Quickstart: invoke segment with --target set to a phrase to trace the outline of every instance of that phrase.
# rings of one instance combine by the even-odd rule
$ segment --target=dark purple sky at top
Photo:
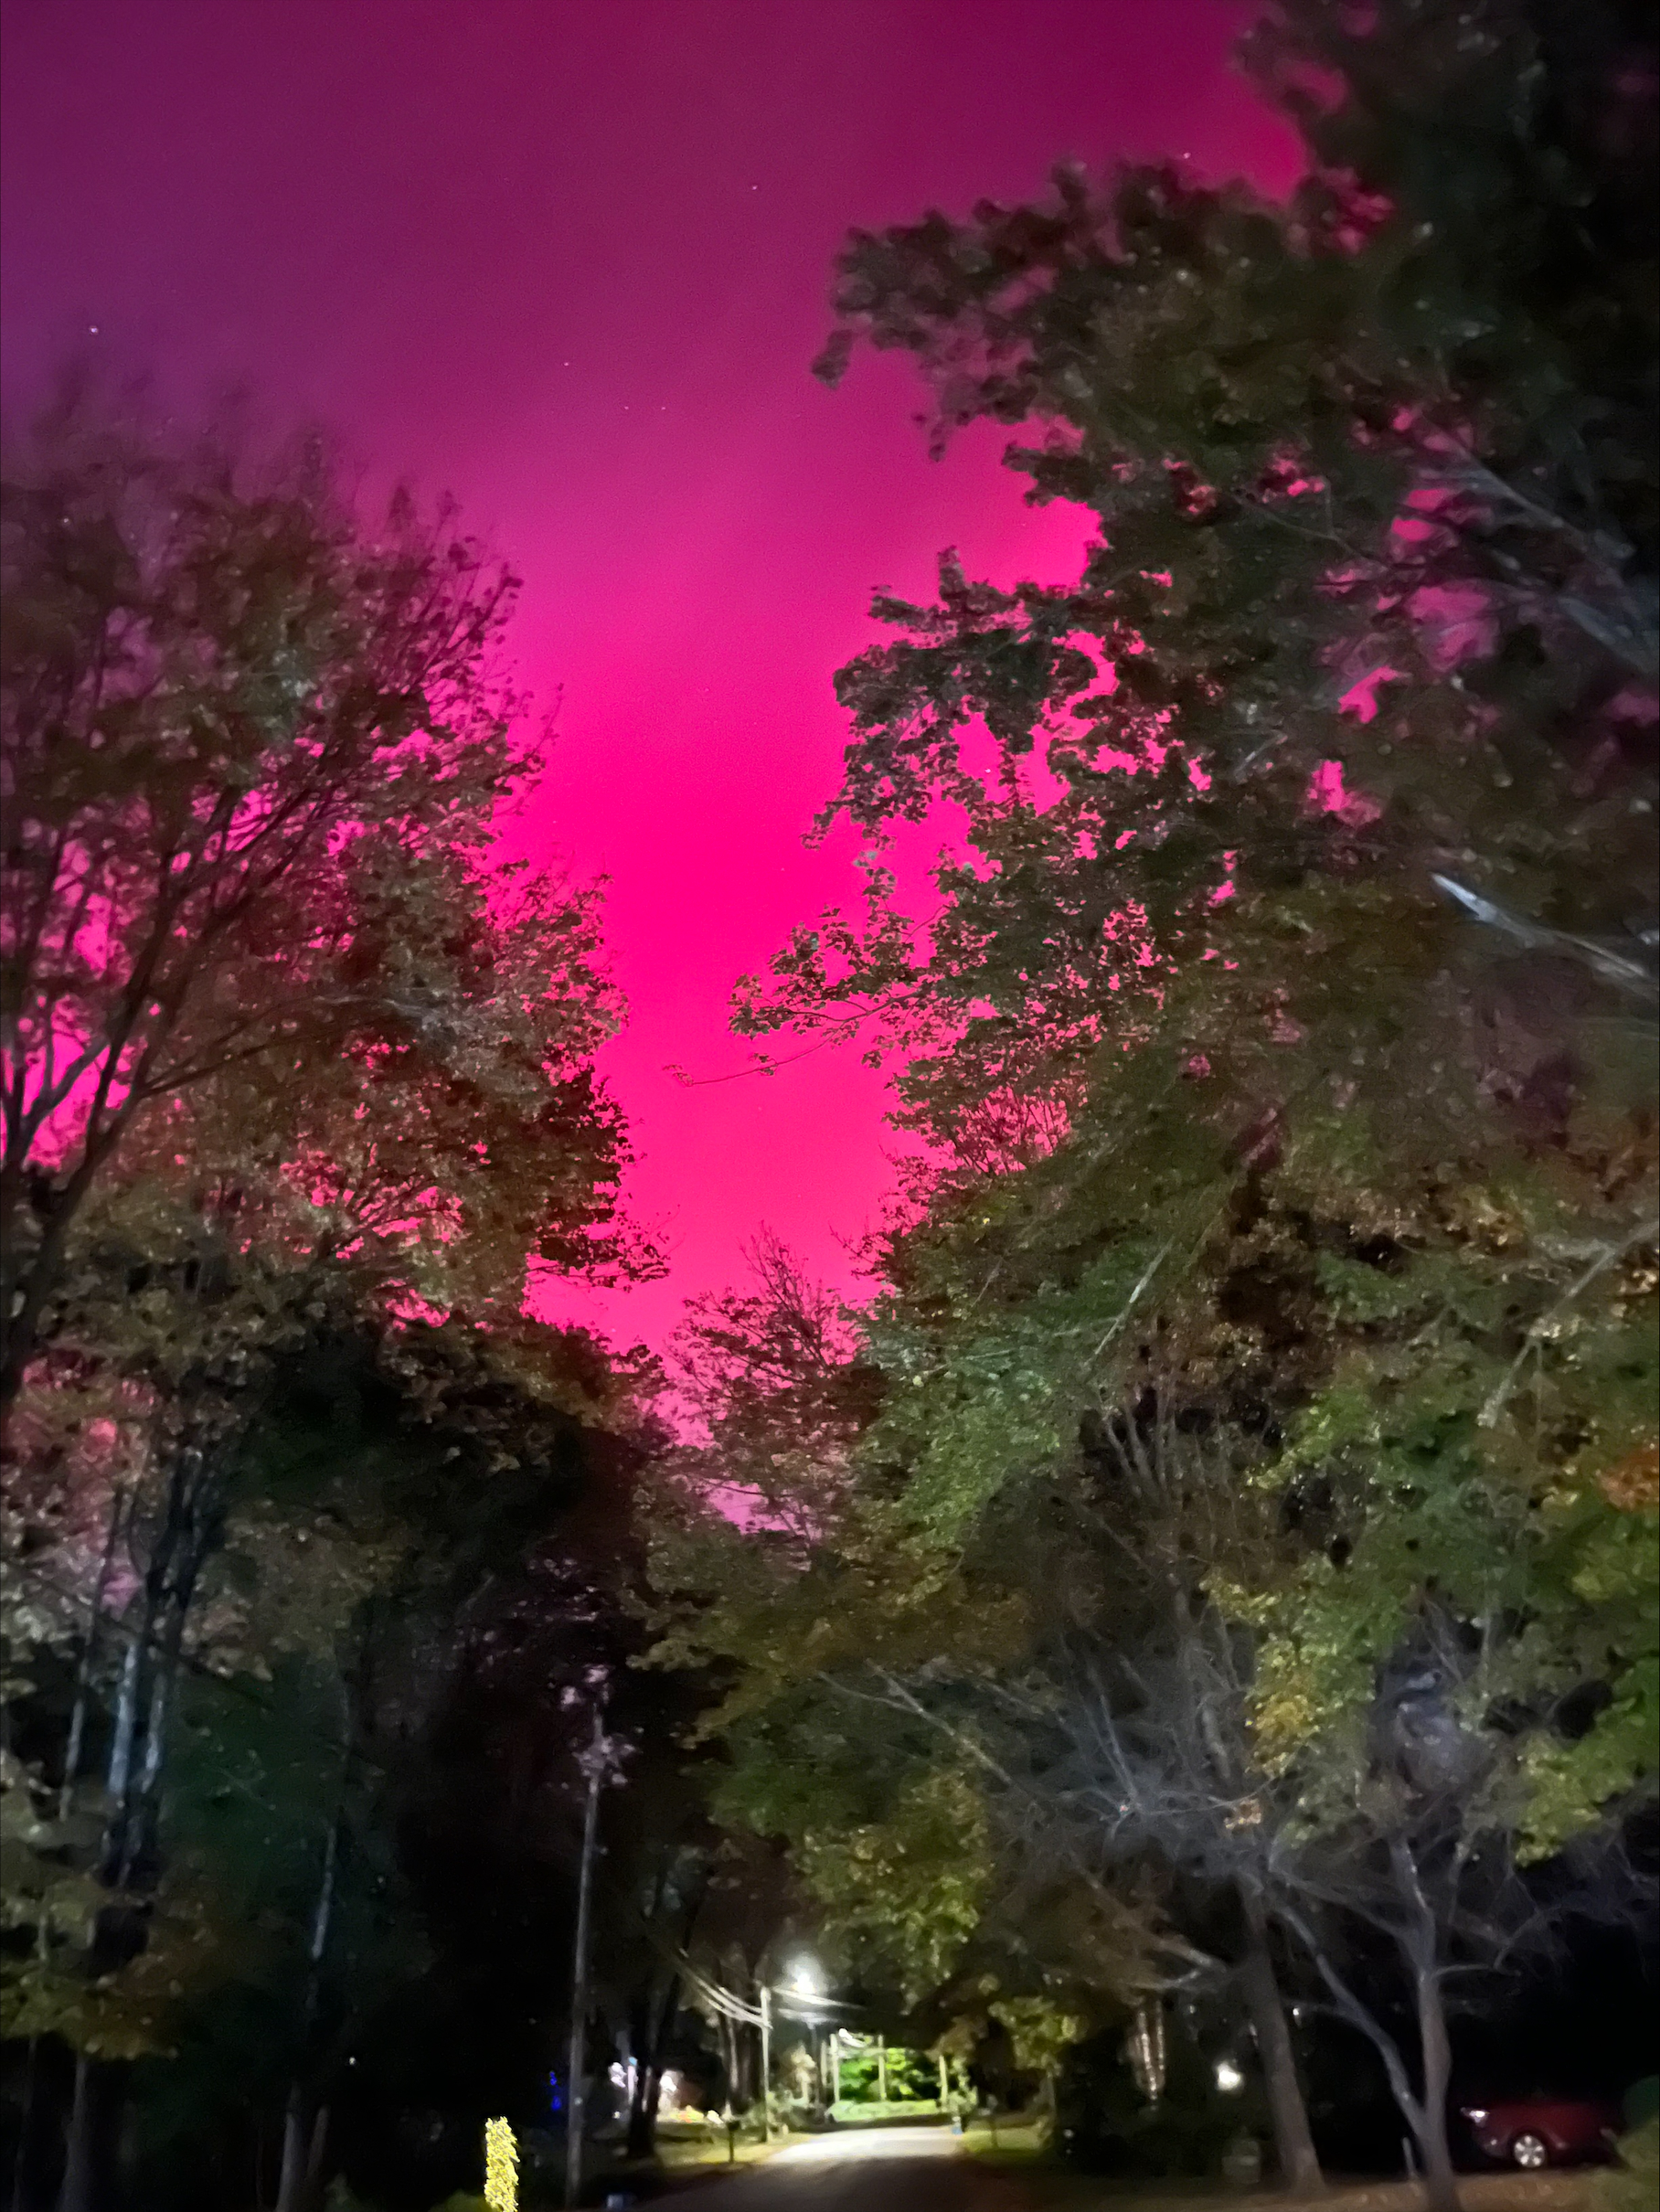
[[[609,877],[608,937],[633,1018],[605,1062],[635,1132],[631,1201],[667,1235],[670,1276],[623,1299],[559,1301],[623,1336],[662,1337],[686,1294],[737,1277],[740,1244],[766,1221],[839,1282],[853,1281],[842,1243],[873,1221],[889,1177],[880,1083],[850,1052],[820,1052],[775,1075],[686,1088],[667,1068],[716,1077],[744,1064],[723,1024],[731,983],[855,880],[846,839],[807,854],[800,835],[835,785],[843,734],[830,674],[866,641],[872,585],[926,594],[943,545],[996,580],[1067,574],[1085,537],[1076,516],[1025,509],[987,435],[930,464],[913,422],[920,394],[901,363],[865,359],[834,395],[807,375],[825,332],[828,263],[845,230],[1038,191],[1056,159],[1182,154],[1212,177],[1244,171],[1278,190],[1293,172],[1293,142],[1230,72],[1228,49],[1249,8],[1218,0],[5,0],[0,365],[12,399],[83,342],[188,399],[239,382],[280,420],[323,417],[370,475],[446,491],[526,579],[514,657],[544,704],[563,691],[550,774],[516,841]]]

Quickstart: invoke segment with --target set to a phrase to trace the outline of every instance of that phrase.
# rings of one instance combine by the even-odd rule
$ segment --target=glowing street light
[[[823,1973],[816,1961],[804,1955],[793,1962],[789,1970],[784,1987],[785,1994],[810,2001],[823,1998],[826,1993],[826,1985]]]
[[[1214,2078],[1218,2090],[1226,2094],[1236,2094],[1244,2088],[1245,2078],[1240,2068],[1229,2059],[1222,2059],[1215,2066]]]

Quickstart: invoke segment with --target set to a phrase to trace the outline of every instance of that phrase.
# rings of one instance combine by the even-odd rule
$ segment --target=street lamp
[[[823,1973],[816,1961],[803,1954],[792,1963],[788,1971],[783,1994],[810,2002],[823,1998],[826,1993],[826,1985]]]

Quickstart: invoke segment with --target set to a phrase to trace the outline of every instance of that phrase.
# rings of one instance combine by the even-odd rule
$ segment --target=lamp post
[[[579,1884],[578,1910],[574,1947],[567,2115],[567,2150],[564,2201],[568,2207],[576,2206],[580,2189],[583,2138],[586,2112],[585,2051],[592,1875],[597,1845],[599,1802],[607,1762],[601,1705],[593,1707],[591,1742],[582,1760],[588,1782]]]

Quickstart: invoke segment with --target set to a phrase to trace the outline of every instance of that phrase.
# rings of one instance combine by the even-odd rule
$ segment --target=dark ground
[[[943,2132],[911,2130],[821,2139],[797,2145],[744,2174],[690,2184],[683,2202],[690,2212],[1220,2212],[1226,2205],[1261,2212],[1288,2202],[1271,2190],[1248,2193],[1195,2184],[1126,2185],[1040,2170],[1000,2170],[992,2163],[962,2154]],[[1463,2178],[1465,2212],[1583,2212],[1589,2202],[1589,2172],[1525,2175],[1496,2174]],[[1413,2212],[1421,2199],[1409,2184],[1373,2183],[1336,2188],[1319,2201],[1319,2212]]]

